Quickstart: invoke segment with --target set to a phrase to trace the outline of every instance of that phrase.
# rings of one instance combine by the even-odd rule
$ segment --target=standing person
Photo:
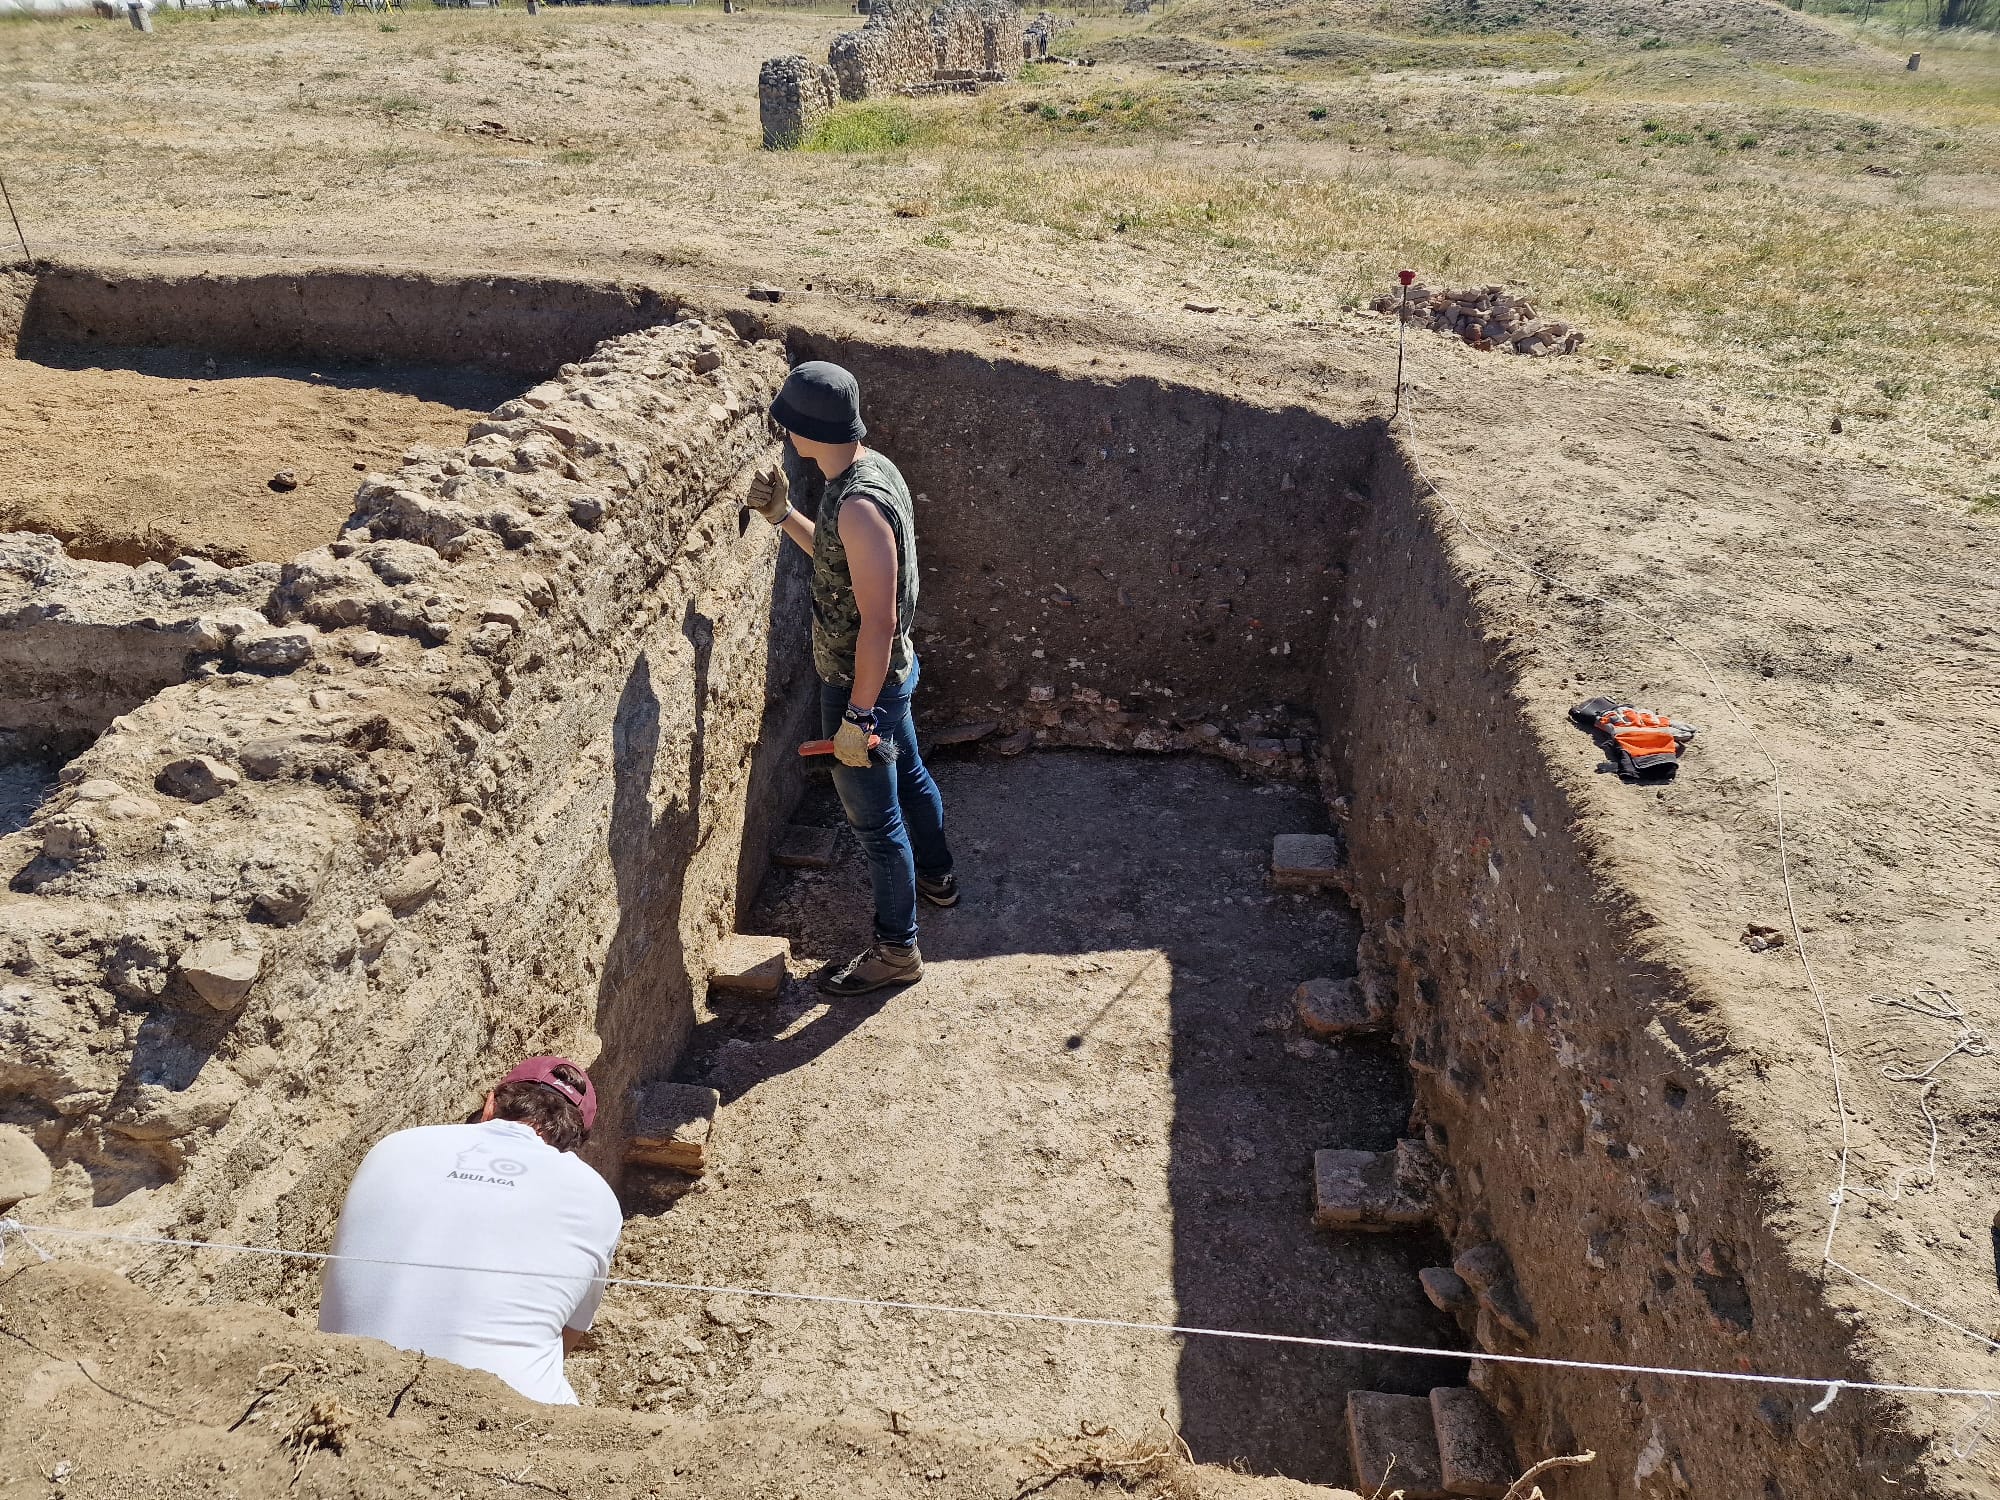
[[[918,564],[911,494],[890,459],[864,446],[858,384],[850,371],[815,360],[794,368],[769,410],[801,466],[814,466],[826,482],[814,519],[793,508],[785,468],[776,466],[758,475],[750,490],[750,505],[813,558],[811,651],[820,682],[822,732],[834,738],[835,788],[869,863],[874,903],[874,941],[857,956],[822,973],[820,989],[844,997],[919,980],[918,898],[940,908],[955,905],[960,894],[944,832],[942,798],[920,755],[910,704],[920,676],[912,632],[918,597]],[[881,750],[870,753],[869,736],[880,736]]]
[[[477,1122],[403,1129],[374,1144],[350,1185],[333,1242],[334,1259],[325,1262],[319,1328],[324,1332],[358,1335],[496,1374],[524,1396],[548,1404],[578,1404],[563,1371],[563,1359],[591,1326],[622,1228],[621,1208],[608,1184],[574,1153],[595,1125],[597,1098],[586,1072],[564,1058],[536,1056],[521,1063],[488,1093]]]

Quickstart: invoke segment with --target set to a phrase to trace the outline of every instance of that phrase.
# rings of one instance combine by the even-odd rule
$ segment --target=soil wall
[[[1646,950],[1644,914],[1622,898],[1555,773],[1569,726],[1530,721],[1517,691],[1511,642],[1489,636],[1478,596],[1453,551],[1449,521],[1421,499],[1395,446],[1377,452],[1365,522],[1340,588],[1321,709],[1337,787],[1353,795],[1347,834],[1368,949],[1395,970],[1399,1031],[1417,1078],[1417,1116],[1448,1169],[1440,1191],[1441,1227],[1459,1254],[1471,1250],[1504,1268],[1518,1294],[1465,1320],[1487,1352],[1686,1367],[1856,1376],[1847,1332],[1825,1306],[1820,1285],[1765,1231],[1758,1157],[1704,1079],[1703,1061],[1719,1045],[1702,994]],[[1867,1477],[1915,1457],[1881,1408],[1835,1421],[1807,1417],[1816,1394],[1584,1372],[1546,1372],[1484,1363],[1474,1378],[1512,1421],[1524,1458],[1595,1448],[1598,1462],[1561,1478],[1564,1500],[1697,1496],[1795,1500],[1857,1493]]]
[[[804,577],[767,528],[741,529],[734,488],[745,466],[773,456],[761,413],[784,370],[782,349],[691,320],[618,339],[492,414],[463,449],[413,451],[399,472],[368,477],[342,539],[285,564],[261,624],[200,673],[121,715],[63,774],[63,785],[22,832],[0,842],[5,973],[0,999],[0,1098],[58,1165],[55,1189],[24,1212],[260,1243],[322,1245],[358,1157],[386,1131],[459,1115],[523,1052],[561,1049],[595,1064],[604,1107],[590,1157],[615,1176],[635,1085],[670,1066],[686,1036],[711,949],[761,876],[766,848],[794,799],[804,710]],[[246,1260],[199,1270],[219,1287],[288,1299],[269,1263]]]
[[[97,736],[114,718],[137,707],[164,687],[183,681],[200,661],[217,659],[247,624],[266,624],[258,611],[268,602],[279,572],[272,564],[226,569],[200,559],[134,567],[75,560],[55,538],[30,532],[0,533],[0,736],[27,753],[66,759]]]
[[[655,288],[542,277],[440,277],[419,273],[312,270],[299,273],[168,275],[130,273],[98,268],[54,266],[31,278],[18,272],[0,279],[0,358],[42,346],[181,346],[282,360],[322,360],[468,366],[540,378],[607,339],[663,321],[680,306]]]
[[[1323,675],[1334,580],[1364,508],[1353,482],[1365,472],[1377,436],[1297,408],[1272,407],[1158,379],[1053,369],[955,351],[794,334],[795,357],[836,359],[857,373],[871,442],[897,462],[916,497],[922,577],[918,638],[926,688],[919,708],[937,722],[981,718],[1033,729],[1041,742],[1154,749],[1227,747],[1265,762],[1299,761],[1306,724],[1284,710],[1312,703]]]

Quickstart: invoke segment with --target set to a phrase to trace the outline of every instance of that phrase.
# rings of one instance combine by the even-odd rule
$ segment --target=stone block
[[[950,726],[934,732],[928,741],[932,747],[950,746],[975,742],[991,735],[999,728],[998,721],[987,720]]]
[[[1398,1491],[1408,1500],[1451,1500],[1442,1478],[1440,1457],[1430,1404],[1426,1398],[1355,1390],[1349,1394],[1347,1409],[1348,1432],[1356,1485],[1361,1492],[1387,1495]]]
[[[1381,1031],[1387,1026],[1388,1013],[1370,1007],[1359,984],[1353,979],[1316,978],[1305,981],[1295,990],[1293,997],[1295,1011],[1302,1026],[1309,1034],[1322,1039],[1332,1039],[1351,1034]]]
[[[773,852],[773,862],[787,868],[826,869],[833,864],[838,834],[837,829],[794,825],[785,830]]]
[[[239,1007],[247,997],[260,972],[264,955],[262,947],[253,938],[235,942],[220,937],[198,944],[183,953],[177,964],[190,985],[203,1000],[218,1011],[232,1011]]]
[[[442,861],[437,852],[426,850],[413,855],[401,865],[396,873],[382,888],[382,902],[399,915],[412,910],[429,899],[440,883],[443,871]]]
[[[780,992],[787,976],[790,956],[789,940],[783,937],[734,934],[724,940],[718,949],[710,970],[709,981],[711,989],[762,997],[774,997]]]
[[[237,635],[230,646],[230,656],[241,666],[287,672],[301,665],[313,657],[318,630],[307,623],[286,626],[246,629]]]
[[[1315,1221],[1320,1227],[1341,1230],[1383,1230],[1418,1227],[1430,1223],[1432,1212],[1429,1197],[1408,1183],[1398,1169],[1398,1153],[1326,1149],[1314,1153]]]
[[[1480,1307],[1502,1328],[1518,1340],[1531,1341],[1537,1333],[1538,1325],[1532,1310],[1517,1282],[1510,1277],[1482,1290],[1478,1295]]]
[[[696,1175],[704,1172],[720,1095],[714,1088],[662,1081],[642,1089],[638,1096],[633,1134],[625,1154],[628,1164],[666,1168]]]
[[[1503,1500],[1518,1472],[1507,1431],[1497,1412],[1478,1391],[1465,1387],[1442,1387],[1431,1390],[1429,1400],[1442,1483],[1448,1493],[1480,1500]]]
[[[1447,1267],[1430,1267],[1419,1271],[1419,1279],[1427,1299],[1441,1311],[1451,1314],[1471,1311],[1476,1305],[1476,1298],[1471,1289],[1455,1271]]]
[[[1333,835],[1307,834],[1283,834],[1275,837],[1273,843],[1271,874],[1273,884],[1283,888],[1311,888],[1342,883],[1346,877],[1340,841]]]
[[[207,756],[195,755],[173,760],[156,776],[155,785],[158,790],[186,801],[200,803],[221,795],[240,783],[241,777],[237,771]]]
[[[53,1185],[53,1174],[49,1162],[25,1130],[0,1125],[0,1213],[9,1210],[17,1203],[45,1192]]]
[[[1489,1242],[1469,1247],[1455,1257],[1452,1269],[1469,1287],[1482,1292],[1512,1276],[1511,1261],[1503,1247]]]

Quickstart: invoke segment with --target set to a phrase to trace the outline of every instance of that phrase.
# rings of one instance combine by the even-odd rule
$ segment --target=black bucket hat
[[[861,418],[858,382],[848,370],[826,361],[809,361],[794,367],[769,409],[771,418],[787,431],[813,441],[835,444],[861,441],[867,433]]]

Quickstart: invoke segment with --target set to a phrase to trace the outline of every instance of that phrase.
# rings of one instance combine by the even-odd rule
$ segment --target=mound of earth
[[[1230,1500],[1335,1500],[1348,1495],[1277,1479],[1255,1479],[1162,1456],[1135,1463],[1172,1446],[1166,1433],[1055,1437],[1031,1450],[903,1424],[813,1424],[776,1416],[708,1421],[536,1404],[518,1396],[493,1377],[362,1339],[326,1336],[271,1310],[232,1305],[169,1309],[113,1273],[71,1261],[37,1265],[8,1275],[0,1327],[0,1496],[60,1495],[82,1500],[231,1496],[238,1500],[544,1494],[591,1500],[674,1494],[720,1499],[804,1495],[884,1496],[922,1493],[932,1500],[982,1500],[1035,1491],[1058,1500],[1111,1493]]]
[[[1739,55],[1770,61],[1800,61],[1852,56],[1858,48],[1836,29],[1766,0],[1188,0],[1173,14],[1174,27],[1206,35],[1276,37],[1299,31],[1353,28],[1370,32],[1399,32],[1563,34],[1613,45],[1726,46]]]

